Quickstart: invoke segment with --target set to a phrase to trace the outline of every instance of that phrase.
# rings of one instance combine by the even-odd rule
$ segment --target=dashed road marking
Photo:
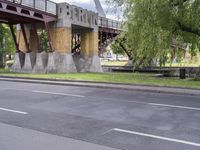
[[[200,143],[197,143],[189,141],[177,139],[171,138],[160,136],[155,135],[151,134],[144,133],[140,132],[127,130],[117,128],[113,128],[115,129],[110,130],[110,132],[113,131],[125,133],[136,135],[144,137],[152,138],[155,139],[162,140],[166,141],[171,142],[182,144],[189,145],[191,146],[200,147]]]
[[[0,107],[0,111],[3,111],[15,113],[26,115],[29,113],[21,111],[10,109]]]
[[[63,93],[50,92],[42,91],[38,91],[34,90],[31,92],[35,93],[44,94],[56,95],[67,96],[76,97],[83,98],[86,96],[80,95],[69,94]]]
[[[147,103],[150,105],[157,106],[166,107],[177,108],[182,109],[195,110],[200,111],[200,108],[190,107],[183,106],[173,105],[164,104],[152,103]]]

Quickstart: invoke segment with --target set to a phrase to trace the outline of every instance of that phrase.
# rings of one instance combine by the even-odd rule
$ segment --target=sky
[[[91,10],[96,12],[95,4],[93,0],[51,0],[57,3],[64,2],[65,2],[79,6],[86,9]],[[110,6],[108,5],[110,4],[106,3],[106,0],[100,0],[102,6],[107,17],[112,19],[119,20],[119,19],[121,15],[120,11],[116,12],[118,13],[114,12],[114,9]]]

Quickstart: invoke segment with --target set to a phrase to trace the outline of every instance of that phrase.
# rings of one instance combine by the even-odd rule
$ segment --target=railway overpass
[[[101,16],[97,13],[66,3],[58,3],[58,4],[48,0],[0,0],[0,22],[8,24],[10,27],[13,38],[16,48],[15,60],[12,69],[15,72],[38,73],[61,72],[101,72],[102,70],[99,58],[99,51],[102,51],[119,33],[119,29],[120,25],[118,21],[111,20]],[[46,53],[42,48],[40,39],[38,33],[42,30],[44,30],[47,36],[48,46],[48,50]],[[14,26],[17,25],[17,31],[15,34]]]

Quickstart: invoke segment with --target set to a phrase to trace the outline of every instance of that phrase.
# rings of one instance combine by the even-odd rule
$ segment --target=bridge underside
[[[103,27],[99,27],[99,52],[100,54],[104,52],[105,52],[106,48],[107,47],[112,43],[119,34],[120,33],[119,30],[110,28]]]

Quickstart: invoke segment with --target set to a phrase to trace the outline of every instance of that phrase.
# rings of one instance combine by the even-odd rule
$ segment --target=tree
[[[15,51],[15,47],[13,41],[13,39],[11,35],[10,30],[8,26],[4,24],[0,24],[0,67],[4,67],[5,65],[5,60],[6,60],[5,58],[7,54],[13,54]]]
[[[130,51],[128,44],[127,46],[126,39],[125,40],[124,35],[120,35],[122,36],[118,36],[115,41],[111,44],[111,48],[115,54],[124,55],[126,54],[128,56],[129,60],[133,60],[132,51],[131,49]]]
[[[124,8],[125,12],[124,11],[125,20],[126,40],[128,44],[133,51],[134,65],[139,67],[143,66],[147,66],[151,64],[154,60],[158,60],[163,63],[171,52],[172,50],[171,46],[173,38],[178,46],[184,43],[189,43],[191,49],[190,50],[191,54],[195,55],[197,50],[199,51],[200,47],[200,16],[199,18],[200,10],[200,0],[109,0],[116,3],[116,4]]]

